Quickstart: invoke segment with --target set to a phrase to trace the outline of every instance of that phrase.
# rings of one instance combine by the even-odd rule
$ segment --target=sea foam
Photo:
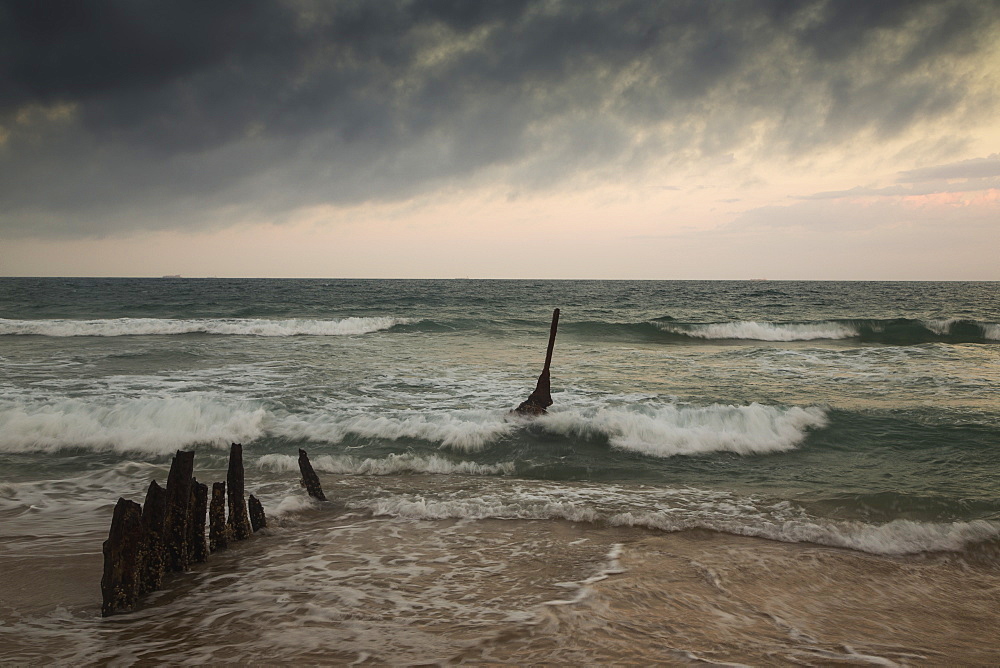
[[[0,452],[55,451],[68,448],[163,455],[183,447],[202,443],[223,449],[231,443],[253,440],[264,433],[265,410],[250,402],[224,403],[192,393],[183,397],[126,399],[110,405],[97,404],[76,399],[36,404],[0,403]]]
[[[717,405],[703,407],[661,406],[638,406],[633,409],[617,408],[601,408],[594,410],[570,410],[554,412],[539,422],[545,430],[567,436],[581,436],[604,435],[612,446],[658,457],[700,454],[719,451],[727,451],[746,455],[771,453],[793,449],[804,439],[809,429],[822,428],[828,424],[826,412],[818,407],[797,407],[783,408],[753,403],[745,406]]]
[[[811,543],[851,549],[874,554],[893,555],[916,554],[924,552],[960,551],[971,545],[1000,538],[1000,522],[984,520],[964,521],[949,523],[896,520],[880,525],[854,521],[804,520],[771,521],[768,517],[752,518],[737,517],[724,518],[711,514],[692,514],[680,516],[662,512],[625,512],[606,518],[610,525],[639,526],[671,532],[693,529],[703,529],[793,543]]]
[[[501,475],[512,474],[516,468],[512,461],[490,465],[467,461],[454,462],[438,455],[422,456],[406,453],[389,455],[383,458],[362,458],[347,456],[320,455],[310,459],[313,468],[320,472],[347,475],[370,475],[375,476],[411,473],[486,475]],[[266,454],[257,461],[257,467],[262,470],[276,472],[298,472],[298,460],[294,456],[279,454]]]
[[[286,416],[275,422],[274,434],[293,440],[309,440],[336,444],[351,436],[392,440],[407,438],[432,442],[454,450],[471,452],[483,449],[486,445],[511,432],[515,426],[503,420],[501,412],[484,410],[461,410],[455,411],[404,412],[392,414],[359,414],[343,416],[331,415],[326,411]]]
[[[556,489],[531,486],[494,493],[474,493],[441,498],[408,494],[350,501],[350,507],[377,515],[414,519],[456,519],[471,520],[494,519],[564,520],[616,526],[632,526],[671,532],[698,529],[792,543],[812,543],[883,555],[901,555],[928,552],[959,552],[979,543],[1000,539],[1000,522],[987,520],[947,522],[920,522],[901,519],[882,524],[816,518],[786,503],[773,504],[753,497],[738,498],[705,490],[656,490],[652,493],[609,486],[602,492],[594,487],[590,495],[568,488]],[[624,503],[630,509],[615,509]],[[642,506],[658,506],[646,511]]]
[[[132,318],[81,320],[54,319],[50,320],[20,320],[0,319],[0,335],[34,335],[56,337],[71,337],[86,336],[101,337],[159,335],[201,334],[274,337],[305,335],[320,336],[336,336],[359,335],[388,329],[396,325],[408,323],[408,319],[388,317],[351,317],[342,319],[178,319]]]
[[[833,340],[856,337],[859,333],[857,329],[842,323],[830,322],[802,323],[779,323],[748,321],[736,321],[719,323],[686,325],[657,322],[656,326],[664,331],[694,338],[713,340],[750,340],[784,342],[818,340],[828,339]]]

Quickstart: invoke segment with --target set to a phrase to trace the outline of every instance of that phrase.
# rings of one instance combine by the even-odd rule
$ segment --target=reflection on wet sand
[[[101,620],[98,599],[88,602],[90,588],[40,587],[28,618],[4,610],[2,641],[6,661],[90,665],[124,662],[210,663],[227,662],[416,664],[429,662],[578,663],[914,664],[990,664],[1000,659],[991,631],[1000,624],[1000,571],[994,558],[973,564],[966,556],[875,556],[840,549],[692,531],[664,535],[638,528],[602,526],[558,520],[408,520],[314,511],[277,521],[259,537],[217,555],[185,577],[176,577],[135,612]],[[76,559],[79,581],[94,580],[100,559]],[[45,582],[47,564],[68,564],[62,560],[39,560],[36,572]],[[12,555],[2,565],[17,566]]]

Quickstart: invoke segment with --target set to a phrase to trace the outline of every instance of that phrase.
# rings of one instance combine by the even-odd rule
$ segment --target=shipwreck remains
[[[139,504],[120,497],[115,507],[108,540],[103,543],[104,569],[101,586],[103,600],[102,607],[102,615],[106,616],[120,609],[131,609],[139,598],[139,560],[143,538],[141,518],[142,510]]]
[[[211,553],[228,547],[228,533],[226,521],[226,488],[224,482],[213,482],[212,495],[209,507],[209,547]]]
[[[158,590],[166,570],[166,554],[164,536],[166,505],[166,491],[153,479],[149,485],[141,513],[142,542],[139,573],[139,595]]]
[[[178,451],[172,461],[165,491],[155,480],[150,482],[143,506],[120,497],[115,507],[108,538],[103,544],[104,568],[101,583],[103,616],[133,609],[142,595],[160,589],[166,572],[187,570],[191,565],[206,561],[209,553],[225,548],[231,542],[247,538],[252,532],[267,526],[262,504],[250,495],[250,516],[243,496],[244,478],[241,444],[232,444],[228,470],[230,518],[227,524],[225,513],[227,484],[219,482],[213,483],[210,503],[207,484],[199,483],[193,476],[194,452]],[[209,518],[209,542],[205,543],[206,514]]]
[[[511,412],[523,416],[538,416],[547,414],[546,409],[553,404],[550,392],[550,366],[559,319],[560,311],[557,307],[553,312],[546,356],[542,372],[538,378],[536,387],[529,397]]]
[[[228,510],[229,508],[228,526],[232,540],[243,540],[251,534],[251,530],[248,513],[244,496],[244,472],[242,454],[242,444],[232,443],[227,478]]]
[[[298,462],[302,478],[301,483],[306,488],[308,495],[322,501],[327,501],[323,492],[318,478],[308,458],[307,453],[300,448]]]

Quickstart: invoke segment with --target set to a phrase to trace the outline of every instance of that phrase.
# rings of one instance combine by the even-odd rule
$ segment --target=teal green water
[[[257,280],[114,279],[1,279],[0,295],[0,511],[12,527],[38,509],[54,529],[77,521],[118,494],[139,493],[151,471],[162,471],[176,449],[195,449],[205,466],[222,466],[230,442],[243,442],[253,484],[263,485],[265,501],[276,507],[294,491],[294,455],[301,446],[323,473],[344,476],[343,502],[389,514],[424,512],[434,516],[585,517],[597,522],[634,523],[666,530],[699,527],[784,540],[820,542],[885,553],[966,549],[994,542],[1000,534],[1000,288],[997,283]],[[551,311],[562,309],[552,373],[554,404],[547,417],[529,423],[506,415],[530,392],[542,364]],[[72,498],[81,513],[44,514],[57,498]],[[389,477],[401,487],[381,497],[369,482]],[[517,481],[532,482],[530,496]]]

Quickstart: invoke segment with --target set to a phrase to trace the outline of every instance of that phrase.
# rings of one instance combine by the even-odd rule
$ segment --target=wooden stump
[[[199,483],[196,479],[192,479],[190,514],[188,521],[188,559],[190,564],[206,562],[208,555],[208,549],[206,541],[205,530],[208,498],[208,489],[206,484]]]
[[[251,526],[253,531],[256,532],[260,529],[266,527],[267,525],[266,519],[262,505],[258,499],[253,495],[251,494],[248,499],[248,503]]]
[[[172,462],[167,482],[166,493],[166,513],[164,527],[166,566],[168,571],[185,571],[189,564],[188,533],[188,521],[190,514],[190,509],[194,452],[178,451]]]
[[[228,511],[229,510],[228,524],[231,540],[243,540],[250,536],[251,529],[244,494],[244,471],[242,457],[242,444],[232,443],[227,478]]]
[[[209,547],[211,553],[228,547],[228,531],[225,512],[226,500],[226,485],[222,482],[214,482],[212,489],[212,496],[209,509]]]
[[[104,571],[101,583],[102,597],[102,616],[107,616],[117,611],[132,609],[138,600],[139,590],[139,570],[138,558],[142,541],[142,510],[139,504],[120,497],[115,507],[108,539],[103,543]]]
[[[314,471],[308,458],[307,453],[300,448],[298,462],[302,478],[302,483],[306,488],[307,492],[310,496],[319,500],[325,501],[326,499],[321,487],[318,477]]]
[[[164,528],[166,504],[166,492],[154,479],[149,485],[141,513],[142,542],[139,560],[139,595],[158,590],[166,569],[165,554]]]

